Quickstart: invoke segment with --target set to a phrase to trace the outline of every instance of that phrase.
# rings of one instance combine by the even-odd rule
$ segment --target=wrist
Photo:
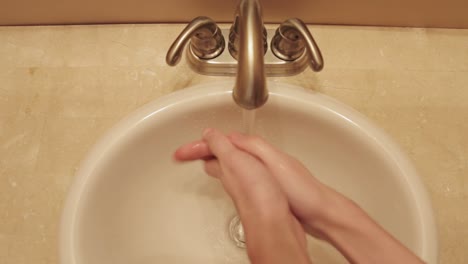
[[[315,214],[307,218],[303,223],[311,234],[317,238],[331,242],[334,240],[334,236],[341,230],[348,229],[353,229],[357,222],[361,222],[369,218],[365,213],[356,203],[342,195],[336,191],[324,185],[320,204],[317,209]]]

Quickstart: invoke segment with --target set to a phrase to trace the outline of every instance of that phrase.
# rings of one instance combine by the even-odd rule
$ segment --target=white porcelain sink
[[[242,114],[231,98],[232,82],[222,82],[188,88],[152,102],[138,110],[112,128],[92,150],[80,167],[64,209],[60,238],[61,264],[113,264],[248,263],[245,250],[235,246],[228,233],[228,224],[236,211],[217,180],[205,175],[200,163],[176,164],[172,159],[172,153],[181,144],[199,138],[203,127],[216,127],[225,131],[242,130]],[[429,263],[437,263],[437,240],[433,215],[428,197],[412,165],[391,140],[358,113],[328,97],[286,84],[269,83],[270,99],[257,113],[256,131],[279,147],[298,158],[321,180],[354,200],[391,233]],[[309,243],[310,254],[315,263],[346,263],[339,253],[326,244],[310,238]]]

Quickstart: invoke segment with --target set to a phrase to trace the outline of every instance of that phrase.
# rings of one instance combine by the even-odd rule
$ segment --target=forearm
[[[250,207],[246,210],[241,208],[239,212],[243,222],[244,230],[246,235],[247,249],[250,260],[252,264],[282,264],[286,263],[305,264],[310,264],[309,258],[307,254],[305,237],[303,229],[294,217],[289,212],[287,207],[270,205],[265,205],[261,208]],[[271,208],[266,208],[268,206]]]
[[[330,243],[336,248],[347,258],[350,263],[359,264],[377,263],[384,264],[404,263],[409,264],[418,264],[423,263],[420,259],[389,234],[365,213],[360,207],[350,200],[338,194],[333,197],[329,205],[330,210],[327,212],[326,221],[319,222],[315,221],[311,223],[320,234],[322,238]]]
[[[251,264],[282,264],[287,263],[306,264],[310,264],[306,248],[306,243],[304,230],[297,220],[291,213],[289,209],[288,202],[280,196],[274,195],[265,200],[266,195],[262,195],[262,190],[253,191],[247,188],[242,196],[234,199],[237,210],[241,218],[246,238],[247,250]]]

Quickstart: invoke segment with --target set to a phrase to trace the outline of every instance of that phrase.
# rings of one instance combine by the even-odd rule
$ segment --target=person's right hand
[[[331,196],[335,194],[333,190],[319,182],[299,161],[281,151],[258,136],[249,136],[235,132],[227,136],[233,145],[239,149],[253,156],[262,162],[269,172],[280,185],[282,190],[287,197],[290,208],[299,221],[316,237],[320,237],[320,229],[324,224],[322,220],[329,219]],[[190,143],[179,148],[175,154],[177,159],[182,160],[192,160],[201,159],[210,160],[213,154],[205,140],[201,140]],[[222,171],[217,162],[209,161],[205,165],[208,174],[216,175],[218,171]],[[325,202],[328,198],[329,202]],[[213,133],[220,133],[216,131]]]

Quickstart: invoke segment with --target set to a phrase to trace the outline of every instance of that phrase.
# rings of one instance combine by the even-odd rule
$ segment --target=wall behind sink
[[[209,16],[218,21],[228,22],[232,20],[234,10],[237,0],[121,0],[7,0],[2,2],[2,7],[0,11],[0,25],[68,24],[109,23],[185,22],[195,17],[201,15]],[[264,14],[266,22],[279,22],[290,17],[300,17],[308,23],[395,26],[468,28],[468,0],[361,0],[357,1],[341,0],[263,0]]]

